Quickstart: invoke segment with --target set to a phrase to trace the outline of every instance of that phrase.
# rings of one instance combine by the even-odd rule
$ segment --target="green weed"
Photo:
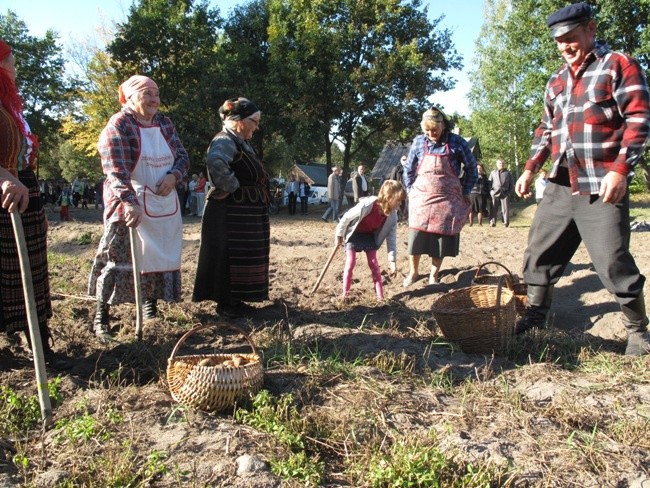
[[[361,474],[360,478],[365,479],[372,488],[447,488],[476,487],[490,487],[495,475],[489,469],[477,467],[471,464],[462,464],[443,454],[439,449],[434,439],[427,439],[423,441],[415,439],[398,439],[388,449],[376,452],[370,459],[365,473]]]
[[[7,437],[17,433],[24,433],[39,426],[41,419],[40,405],[37,395],[23,396],[6,386],[0,386],[0,436]],[[62,397],[59,391],[59,387],[61,379],[58,377],[48,382],[48,390],[53,408],[62,402]]]
[[[271,461],[271,469],[273,473],[285,479],[293,479],[302,481],[305,487],[315,487],[320,485],[324,471],[324,464],[315,457],[308,457],[304,451],[296,453],[291,453],[286,460],[275,459]]]
[[[241,409],[236,411],[234,418],[238,421],[270,434],[281,444],[289,448],[291,452],[286,459],[278,458],[271,460],[272,471],[285,479],[292,479],[301,481],[306,486],[319,486],[324,470],[324,464],[319,461],[317,456],[310,457],[305,450],[306,444],[304,433],[304,422],[300,417],[291,394],[283,395],[276,399],[265,390],[261,390],[253,400],[253,407],[251,411]]]

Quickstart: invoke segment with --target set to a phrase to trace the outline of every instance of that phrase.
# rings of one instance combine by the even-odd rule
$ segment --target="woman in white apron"
[[[119,99],[123,109],[112,117],[100,135],[98,145],[103,171],[106,176],[104,187],[104,232],[99,245],[89,280],[89,294],[97,297],[97,310],[93,324],[96,335],[103,341],[110,341],[109,305],[135,301],[134,296],[130,241],[128,227],[136,227],[139,241],[142,295],[144,299],[144,319],[150,319],[157,315],[157,300],[179,301],[181,293],[180,265],[181,261],[182,231],[181,210],[175,188],[177,182],[186,176],[189,163],[189,158],[170,119],[158,112],[160,101],[158,86],[149,77],[135,75],[119,87]]]
[[[467,220],[471,206],[469,195],[478,175],[476,162],[465,140],[458,135],[451,132],[452,125],[442,111],[432,108],[423,113],[421,124],[423,134],[415,138],[408,155],[404,170],[404,182],[408,191],[409,211],[409,238],[408,243],[409,265],[409,273],[404,282],[404,287],[409,286],[418,279],[418,268],[421,255],[426,254],[431,257],[432,263],[429,278],[429,284],[438,283],[440,267],[445,256],[457,256],[459,251],[459,234]]]

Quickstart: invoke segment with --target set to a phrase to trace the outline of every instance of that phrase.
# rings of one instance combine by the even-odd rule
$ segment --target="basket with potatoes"
[[[201,325],[190,330],[179,339],[168,360],[167,373],[168,385],[173,399],[194,409],[209,412],[216,412],[231,408],[238,402],[258,392],[263,382],[263,371],[261,359],[248,335],[242,330],[230,324],[219,324],[235,330],[244,336],[252,349],[252,353],[177,355],[179,349],[189,336],[214,325]]]

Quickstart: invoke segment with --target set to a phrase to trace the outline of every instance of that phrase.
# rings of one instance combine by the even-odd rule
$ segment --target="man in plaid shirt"
[[[533,177],[550,155],[552,163],[549,181],[531,226],[528,245],[524,255],[524,277],[528,287],[528,307],[524,316],[517,324],[517,333],[545,325],[552,298],[552,291],[579,245],[584,240],[600,279],[620,304],[628,337],[626,355],[638,355],[650,353],[650,338],[643,291],[645,280],[629,251],[630,237],[628,179],[646,148],[650,126],[650,104],[646,79],[637,61],[623,54],[610,51],[606,44],[596,40],[596,27],[590,7],[584,3],[578,3],[562,8],[549,16],[547,24],[566,63],[549,81],[546,87],[543,118],[535,132],[530,158],[514,188],[519,196],[530,197]]]

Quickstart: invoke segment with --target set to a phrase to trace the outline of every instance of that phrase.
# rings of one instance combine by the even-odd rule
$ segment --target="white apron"
[[[131,175],[131,182],[143,211],[143,215],[137,230],[140,240],[140,245],[142,273],[173,271],[179,270],[181,263],[182,231],[182,220],[177,196],[175,190],[166,196],[155,195],[156,186],[173,167],[174,157],[159,128],[140,128],[141,142],[140,157]]]

